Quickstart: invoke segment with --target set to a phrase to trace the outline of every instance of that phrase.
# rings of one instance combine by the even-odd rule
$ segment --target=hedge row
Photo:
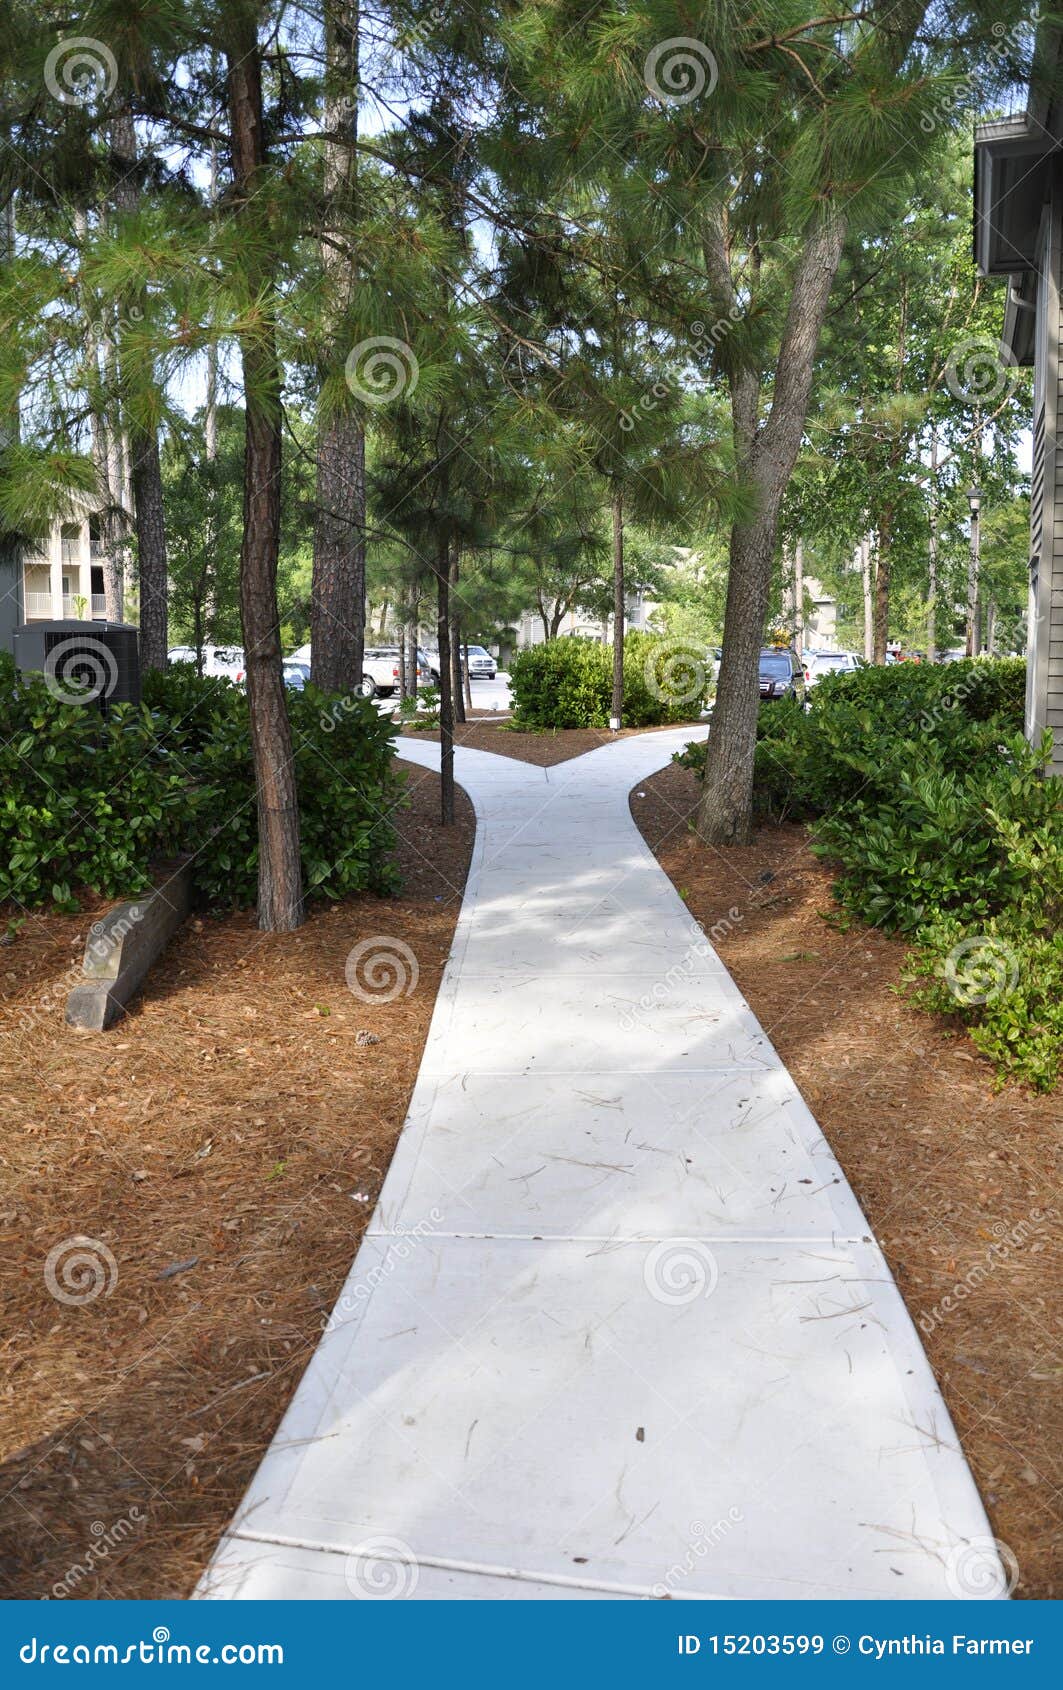
[[[1047,1090],[1058,1080],[1063,1049],[1063,782],[1043,775],[1050,742],[1032,750],[1022,736],[1025,666],[1021,660],[975,660],[941,667],[902,665],[828,677],[813,690],[809,711],[780,703],[761,708],[756,759],[756,798],[762,814],[811,818],[815,850],[838,866],[835,895],[849,916],[912,938],[908,977],[918,1003],[960,1016],[999,1073]],[[679,760],[703,768],[704,747],[693,747]]]
[[[178,852],[192,852],[197,892],[208,905],[250,906],[256,897],[258,853],[254,780],[246,695],[234,686],[181,667],[146,675],[141,706],[119,706],[105,720],[93,706],[60,702],[37,675],[17,675],[9,659],[0,666],[0,899],[76,910],[81,890],[113,897],[136,894],[150,885],[153,861]],[[393,770],[392,725],[361,697],[336,700],[309,688],[289,695],[299,799],[303,869],[308,895],[335,898],[359,891],[389,892],[396,883],[391,814],[401,797],[401,783]]]
[[[532,730],[607,727],[610,719],[613,673],[613,647],[587,638],[563,637],[519,651],[510,662],[510,680],[515,726]],[[663,637],[630,630],[624,641],[623,724],[631,728],[697,720],[708,696],[713,672],[705,655]]]

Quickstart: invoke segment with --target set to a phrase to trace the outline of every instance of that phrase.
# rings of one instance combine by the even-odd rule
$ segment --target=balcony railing
[[[54,614],[52,593],[45,591],[26,590],[24,594],[24,613],[27,618],[52,618]],[[77,619],[77,611],[72,595],[63,595],[61,615],[66,619]]]
[[[102,593],[93,593],[91,596],[91,614],[93,618],[106,618],[106,596]]]

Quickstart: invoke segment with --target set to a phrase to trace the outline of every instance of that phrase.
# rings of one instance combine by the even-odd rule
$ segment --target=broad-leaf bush
[[[611,707],[613,647],[591,639],[564,636],[516,653],[509,668],[515,727],[532,730],[608,727]],[[711,670],[701,673],[686,663],[682,652],[677,663],[675,642],[634,629],[624,637],[624,726],[639,727],[689,721],[699,716]]]
[[[39,675],[16,675],[10,661],[0,667],[0,899],[76,910],[80,890],[115,897],[133,895],[149,886],[155,861],[182,850],[192,853],[197,890],[206,903],[224,907],[251,905],[257,893],[257,823],[247,702],[241,690],[216,678],[199,679],[187,666],[145,676],[142,705],[116,707],[105,719],[96,708],[57,702]],[[387,892],[396,885],[392,816],[403,790],[393,767],[391,724],[361,697],[333,698],[311,688],[289,694],[299,800],[303,868],[308,895],[335,898],[361,891]]]
[[[756,802],[761,815],[811,819],[814,849],[836,866],[835,896],[849,916],[910,937],[914,945],[907,970],[920,1005],[960,1016],[1000,1074],[1046,1088],[1058,1079],[1063,1039],[1063,782],[1044,776],[1048,745],[1032,750],[1022,736],[1026,669],[1022,660],[976,659],[940,667],[906,664],[828,676],[812,690],[809,710],[779,702],[761,706],[756,753]],[[703,772],[705,744],[691,745],[678,761]]]

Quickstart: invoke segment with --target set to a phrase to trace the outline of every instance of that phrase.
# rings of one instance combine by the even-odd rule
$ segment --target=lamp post
[[[970,543],[965,646],[967,657],[977,656],[980,645],[979,583],[980,565],[980,516],[981,494],[978,486],[970,486],[967,495],[970,514]]]

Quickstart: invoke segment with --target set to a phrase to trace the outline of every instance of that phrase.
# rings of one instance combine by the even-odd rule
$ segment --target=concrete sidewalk
[[[477,808],[477,840],[465,899],[405,1127],[373,1218],[327,1331],[198,1594],[205,1597],[636,1598],[1001,1596],[1006,1581],[974,1483],[904,1304],[848,1185],[771,1043],[632,823],[627,793],[693,736],[682,730],[623,739],[551,770],[459,749],[455,771]],[[402,756],[438,767],[438,746],[401,739]]]

